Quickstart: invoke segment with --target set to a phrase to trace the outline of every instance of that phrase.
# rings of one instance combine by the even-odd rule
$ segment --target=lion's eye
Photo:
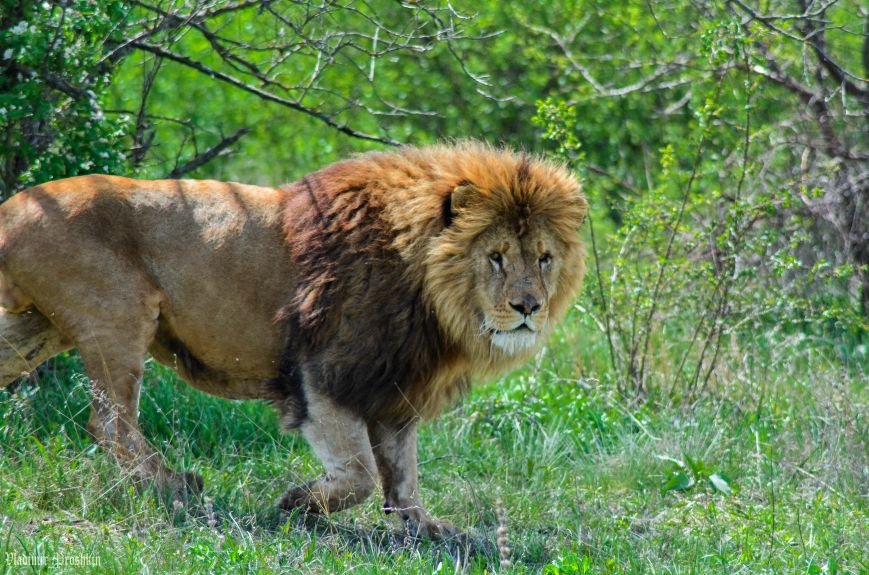
[[[492,252],[489,256],[489,261],[493,264],[500,270],[503,266],[504,261],[502,254],[499,252]]]
[[[552,261],[552,256],[547,253],[540,256],[539,260],[539,264],[542,268],[543,267],[550,265]]]

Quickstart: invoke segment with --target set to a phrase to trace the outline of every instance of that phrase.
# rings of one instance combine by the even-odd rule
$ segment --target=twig
[[[604,293],[600,265],[600,260],[597,247],[596,237],[594,231],[592,215],[590,213],[588,218],[589,222],[591,241],[599,295],[603,309],[607,339],[611,362],[616,375],[617,387],[621,388],[620,368],[618,364],[612,337],[612,328],[610,318],[610,313]]]
[[[230,136],[223,138],[220,142],[181,165],[176,167],[168,174],[167,178],[172,179],[176,179],[210,161],[221,154],[251,130],[248,128],[241,128]]]
[[[658,275],[655,282],[649,310],[644,323],[644,337],[643,350],[639,372],[636,376],[639,390],[642,390],[646,363],[651,334],[651,323],[657,310],[658,298],[663,281],[663,277],[669,263],[673,248],[674,241],[690,198],[690,193],[697,175],[698,169],[707,138],[706,130],[704,129],[699,140],[692,167],[691,173],[685,187],[678,211],[671,224],[671,231],[664,257],[661,262]],[[713,100],[717,103],[723,82],[719,79]]]
[[[143,80],[139,108],[136,116],[135,129],[133,135],[133,146],[131,162],[133,166],[138,167],[142,163],[156,136],[156,131],[152,130],[149,131],[150,126],[147,120],[147,103],[156,77],[162,63],[162,58],[158,57],[150,69],[145,72]],[[143,63],[143,67],[147,64]]]
[[[614,174],[600,166],[586,162],[585,167],[590,171],[608,178],[618,185],[620,187],[636,195],[641,195],[640,191],[638,190],[636,186]]]

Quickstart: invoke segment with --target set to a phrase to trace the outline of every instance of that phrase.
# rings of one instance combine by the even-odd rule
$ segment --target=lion
[[[281,508],[329,514],[363,502],[381,481],[386,512],[397,512],[407,530],[421,537],[438,538],[457,533],[451,523],[431,517],[420,500],[417,470],[416,429],[466,392],[472,380],[489,378],[529,359],[542,345],[579,290],[585,270],[585,253],[579,230],[588,209],[580,184],[564,166],[538,157],[471,141],[363,154],[329,166],[281,188],[195,180],[144,181],[104,175],[73,177],[25,189],[0,206],[0,386],[4,386],[65,350],[77,347],[92,385],[93,399],[87,428],[96,441],[137,474],[173,490],[203,489],[200,476],[172,471],[143,436],[136,420],[146,354],[172,368],[193,387],[224,398],[269,400],[279,408],[282,427],[302,433],[323,465],[326,473],[303,485],[291,486],[278,503]]]

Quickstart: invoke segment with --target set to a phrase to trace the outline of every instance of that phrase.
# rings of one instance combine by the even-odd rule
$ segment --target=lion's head
[[[521,154],[508,154],[478,146],[467,149],[458,168],[480,166],[477,170],[465,169],[463,180],[445,197],[446,229],[433,240],[429,250],[426,281],[427,294],[446,333],[474,357],[488,359],[489,368],[496,368],[505,362],[523,359],[544,343],[553,325],[564,313],[579,287],[585,270],[583,248],[578,231],[587,211],[587,204],[577,181],[561,166]]]

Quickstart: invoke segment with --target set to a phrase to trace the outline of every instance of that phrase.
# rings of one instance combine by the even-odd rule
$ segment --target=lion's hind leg
[[[177,473],[167,467],[161,454],[154,450],[142,433],[138,423],[139,401],[146,354],[155,337],[160,309],[160,295],[153,291],[131,289],[125,294],[115,293],[111,316],[98,312],[92,306],[85,315],[82,310],[66,309],[63,320],[76,335],[74,343],[79,351],[90,379],[93,398],[87,429],[97,442],[115,456],[121,464],[139,478],[153,480],[173,495],[183,495],[189,489],[196,491],[202,489],[202,480],[197,474]]]
[[[0,307],[0,388],[5,387],[17,379],[28,374],[45,361],[71,347],[52,323],[37,310],[31,309],[17,314]]]
[[[138,424],[139,401],[144,365],[146,347],[141,340],[125,339],[121,333],[112,341],[89,341],[78,345],[83,360],[90,379],[93,396],[90,416],[87,426],[88,431],[98,443],[114,455],[123,466],[128,468],[138,477],[155,481],[159,487],[167,489],[174,495],[182,495],[188,488],[198,492],[202,487],[202,479],[194,473],[175,473],[167,467],[162,456],[154,450],[142,433]]]
[[[279,502],[279,507],[285,510],[299,508],[316,513],[329,513],[348,508],[365,500],[373,491],[376,484],[376,466],[365,423],[359,416],[313,390],[306,389],[307,416],[301,427],[301,431],[325,468],[326,473],[318,479],[289,489]]]

